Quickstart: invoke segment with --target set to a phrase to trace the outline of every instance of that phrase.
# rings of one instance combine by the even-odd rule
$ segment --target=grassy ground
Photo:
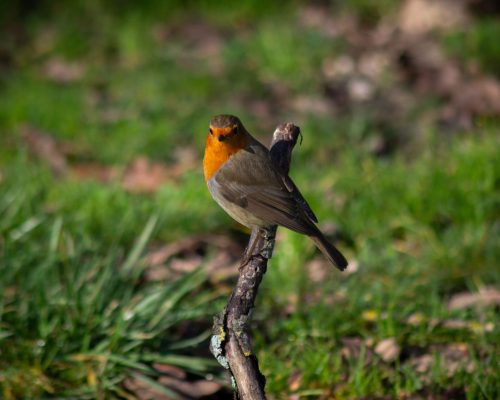
[[[277,123],[290,119],[301,127],[304,141],[295,151],[291,174],[317,214],[322,226],[352,262],[347,274],[328,268],[309,240],[280,229],[277,247],[261,290],[254,319],[255,346],[271,398],[497,398],[499,394],[499,256],[499,115],[465,95],[478,75],[496,83],[500,69],[498,45],[491,42],[491,33],[498,32],[498,19],[467,13],[469,22],[424,34],[409,48],[403,35],[380,46],[374,38],[378,28],[398,22],[399,1],[369,2],[357,0],[332,8],[312,8],[292,1],[285,8],[250,0],[230,8],[202,2],[147,2],[140,6],[77,2],[70,8],[62,2],[41,3],[29,12],[13,2],[2,19],[6,39],[1,46],[0,149],[0,392],[2,398],[146,398],[148,393],[176,399],[171,385],[159,383],[163,364],[188,371],[187,381],[205,379],[219,381],[220,370],[206,353],[211,316],[223,306],[231,282],[213,278],[208,267],[218,255],[211,242],[189,259],[185,251],[163,261],[167,269],[175,262],[199,260],[189,272],[162,279],[151,279],[151,251],[201,233],[246,242],[238,227],[213,203],[202,181],[200,161],[209,117],[223,111],[239,115],[252,133],[267,141]],[[431,69],[411,51],[429,40],[443,52],[440,64]],[[138,157],[144,157],[160,169],[132,176]],[[459,74],[458,87],[440,85],[451,69]],[[144,191],[148,176],[157,177]]]

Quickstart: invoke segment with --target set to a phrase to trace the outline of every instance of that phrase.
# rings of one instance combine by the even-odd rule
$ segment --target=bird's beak
[[[232,135],[233,128],[229,127],[225,127],[221,128],[217,127],[211,127],[211,132],[213,132],[213,136],[220,142],[222,142],[231,137]]]

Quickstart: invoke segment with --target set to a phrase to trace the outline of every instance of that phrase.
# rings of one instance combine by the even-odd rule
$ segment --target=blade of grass
[[[133,269],[136,265],[141,255],[153,232],[159,218],[157,214],[155,214],[150,217],[145,226],[141,234],[135,243],[130,252],[122,267],[122,272],[125,276],[132,275],[131,278],[135,277],[140,273],[140,269],[136,269],[136,273],[132,274],[131,273]]]

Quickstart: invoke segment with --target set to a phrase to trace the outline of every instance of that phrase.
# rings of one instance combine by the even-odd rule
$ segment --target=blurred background
[[[499,398],[499,219],[500,41],[499,3],[493,0],[269,1],[44,1],[4,1],[0,18],[0,389],[1,398],[156,399],[232,398],[227,376],[207,352],[212,316],[221,310],[231,290],[248,233],[222,212],[210,196],[202,179],[201,160],[210,117],[222,113],[237,114],[252,133],[267,144],[276,125],[289,120],[302,128],[303,140],[294,150],[291,175],[319,217],[321,227],[349,259],[351,265],[344,274],[332,269],[310,241],[282,228],[259,295],[253,322],[254,345],[271,399],[490,399]]]

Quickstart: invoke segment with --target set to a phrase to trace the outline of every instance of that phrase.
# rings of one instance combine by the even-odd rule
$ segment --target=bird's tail
[[[344,256],[340,252],[340,251],[336,248],[326,239],[322,233],[318,229],[318,231],[315,235],[311,236],[312,239],[320,250],[331,263],[335,265],[338,269],[342,271],[346,269],[348,263]]]

